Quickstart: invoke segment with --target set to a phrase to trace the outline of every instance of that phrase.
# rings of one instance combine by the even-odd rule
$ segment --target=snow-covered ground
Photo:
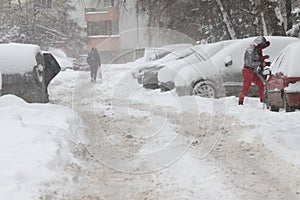
[[[78,118],[67,108],[50,104],[44,105],[29,105],[12,96],[0,98],[0,122],[6,133],[1,132],[1,160],[4,156],[5,164],[1,161],[0,165],[2,177],[10,181],[1,181],[0,196],[6,199],[19,199],[17,195],[31,196],[33,191],[40,190],[40,196],[50,199],[254,199],[300,199],[300,122],[299,124],[300,112],[286,113],[282,110],[278,113],[273,113],[265,109],[257,98],[246,98],[243,106],[237,106],[237,97],[229,97],[215,100],[196,97],[179,97],[173,92],[161,93],[157,90],[146,90],[140,86],[131,78],[131,65],[111,65],[102,67],[103,79],[96,84],[89,82],[89,72],[63,71],[54,79],[49,88],[51,103],[66,106],[73,109],[82,119]],[[79,134],[72,139],[75,145],[69,146],[65,136]],[[21,164],[29,171],[19,172]],[[20,152],[20,144],[27,146]],[[30,150],[40,152],[33,155]],[[64,172],[63,178],[56,178]],[[48,180],[48,184],[38,184]],[[80,142],[75,138],[81,138]],[[34,175],[40,175],[36,179]]]
[[[68,163],[76,162],[70,151],[70,141],[75,142],[77,137],[72,134],[72,126],[74,119],[73,111],[65,107],[55,105],[29,104],[17,97],[12,95],[0,96],[0,125],[1,129],[0,136],[0,199],[37,199],[40,195],[38,189],[41,184],[58,179],[62,175],[61,168]]]

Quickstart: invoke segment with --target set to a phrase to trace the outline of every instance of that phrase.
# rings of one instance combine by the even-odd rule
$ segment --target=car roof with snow
[[[295,42],[290,44],[280,52],[280,53],[271,67],[272,73],[281,72],[288,76],[289,77],[300,77],[300,67],[299,62],[300,64],[300,40],[299,42]]]
[[[6,44],[0,44],[0,69],[2,72],[2,74],[23,74],[29,72],[31,72],[33,69],[37,64],[36,55],[41,52],[40,46],[29,44],[8,43]]]

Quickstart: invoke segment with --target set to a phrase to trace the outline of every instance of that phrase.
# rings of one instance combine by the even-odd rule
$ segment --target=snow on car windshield
[[[299,58],[300,52],[300,42],[296,42],[287,46],[282,52],[284,55],[282,60],[280,61],[278,70],[282,70],[283,73],[289,77],[300,77],[300,65],[299,67],[300,60],[300,56]]]
[[[0,44],[0,70],[1,70],[3,74],[23,74],[29,72],[33,70],[33,67],[37,65],[36,57],[37,53],[41,52],[40,47],[36,45],[27,44],[23,44],[11,43],[9,44]]]

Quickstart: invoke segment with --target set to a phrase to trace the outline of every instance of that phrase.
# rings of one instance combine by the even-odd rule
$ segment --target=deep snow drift
[[[17,199],[27,200],[38,199],[39,195],[38,188],[44,183],[57,179],[61,175],[61,167],[70,162],[76,162],[70,152],[70,141],[76,142],[77,137],[73,135],[72,130],[74,115],[71,109],[60,106],[52,105],[48,104],[44,105],[40,104],[29,104],[17,97],[12,95],[0,96],[0,128],[1,126],[0,138],[0,199],[19,200]]]

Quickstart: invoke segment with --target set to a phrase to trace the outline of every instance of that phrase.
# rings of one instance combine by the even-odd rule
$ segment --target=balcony
[[[108,7],[104,9],[90,8],[86,8],[85,11],[85,18],[86,22],[91,22],[108,21],[118,21],[119,19],[119,12],[118,7]]]

